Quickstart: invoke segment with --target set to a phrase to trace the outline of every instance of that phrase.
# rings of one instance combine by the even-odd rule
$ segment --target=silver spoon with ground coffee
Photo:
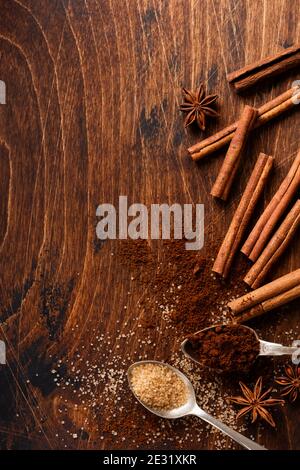
[[[138,362],[131,365],[128,370],[127,375],[130,388],[136,398],[146,409],[160,417],[170,419],[179,418],[190,415],[195,415],[218,429],[248,450],[267,450],[265,448],[232,429],[203,410],[197,404],[194,389],[188,378],[178,370],[168,364],[156,361],[147,361]]]
[[[247,372],[256,360],[258,356],[269,356],[290,355],[297,351],[298,347],[289,347],[259,339],[257,333],[251,328],[247,326],[238,324],[225,324],[221,325],[215,325],[199,331],[191,335],[182,342],[181,347],[184,354],[195,362],[221,372]]]

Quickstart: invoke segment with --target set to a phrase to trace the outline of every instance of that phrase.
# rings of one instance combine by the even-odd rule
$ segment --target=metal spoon
[[[148,360],[137,362],[131,365],[128,370],[127,375],[129,386],[136,399],[148,410],[158,416],[163,418],[172,419],[180,418],[189,415],[193,415],[197,416],[221,431],[245,448],[249,450],[267,450],[266,448],[258,444],[239,433],[207,413],[198,406],[196,402],[196,398],[193,386],[187,377],[177,369],[163,362],[153,361]],[[131,374],[134,368],[142,364],[158,364],[170,369],[179,376],[187,387],[188,397],[186,403],[181,407],[169,410],[155,409],[149,407],[136,396],[131,384]]]
[[[254,334],[258,341],[260,346],[260,350],[258,356],[273,356],[288,355],[292,354],[298,350],[299,348],[295,346],[289,347],[277,343],[273,343],[259,339],[257,333],[251,328],[247,326],[243,325],[239,325],[240,328],[245,328],[249,330]],[[181,349],[185,356],[197,363],[201,365],[201,362],[193,356],[193,349],[191,346],[189,339],[185,339],[181,344]],[[206,328],[195,333],[195,335],[198,333],[219,327],[224,325],[213,325],[213,326]]]

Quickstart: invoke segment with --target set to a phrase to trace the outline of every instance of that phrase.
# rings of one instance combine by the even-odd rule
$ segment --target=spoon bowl
[[[150,412],[162,418],[172,419],[181,418],[185,416],[192,415],[196,416],[218,429],[248,450],[267,450],[263,447],[234,430],[207,413],[199,407],[196,401],[195,391],[191,382],[184,374],[174,367],[168,364],[158,361],[146,360],[144,361],[136,362],[130,366],[127,372],[127,377],[130,389],[137,400],[143,406]],[[185,384],[187,391],[187,400],[185,404],[177,408],[169,410],[158,409],[150,407],[143,402],[135,393],[131,381],[133,369],[144,364],[156,364],[167,368],[177,375]]]
[[[258,336],[255,330],[245,325],[239,325],[239,327],[249,330],[256,338],[259,345],[259,352],[257,356],[270,356],[291,355],[299,349],[295,346],[287,347],[289,346],[284,346],[278,343],[274,343],[262,340]],[[201,365],[203,363],[195,358],[193,354],[193,349],[190,341],[187,337],[181,344],[181,349],[184,355],[196,363]],[[194,333],[196,335],[205,331],[211,330],[216,328],[224,326],[224,324],[219,324],[204,328]],[[223,372],[218,369],[213,369],[218,372]]]
[[[174,419],[182,417],[188,414],[192,410],[196,403],[196,398],[195,394],[194,389],[189,379],[181,372],[177,369],[170,365],[158,361],[150,360],[145,360],[132,364],[128,369],[127,374],[129,386],[136,399],[148,410],[154,414],[160,417],[170,419]],[[162,365],[167,367],[179,376],[184,383],[187,389],[188,398],[186,403],[180,407],[169,410],[165,410],[152,408],[146,405],[135,393],[132,387],[131,382],[131,375],[134,368],[139,366],[143,364],[155,364]]]

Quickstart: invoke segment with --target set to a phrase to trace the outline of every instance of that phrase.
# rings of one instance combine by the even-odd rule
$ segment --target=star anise
[[[186,127],[195,122],[201,130],[205,130],[206,120],[206,116],[215,117],[219,115],[211,106],[217,99],[219,95],[211,95],[205,96],[204,86],[202,82],[197,91],[194,92],[185,88],[182,89],[183,93],[184,101],[180,106],[180,110],[185,113],[187,113],[184,123]]]
[[[293,403],[297,398],[300,393],[300,365],[293,367],[289,365],[285,367],[285,376],[275,378],[275,382],[283,386],[281,394],[283,396],[288,396]]]
[[[258,417],[259,417],[268,422],[271,426],[275,427],[275,423],[271,414],[266,408],[279,405],[284,405],[284,400],[268,397],[273,389],[270,388],[262,394],[262,377],[259,377],[252,392],[246,385],[241,382],[239,384],[243,393],[243,396],[230,397],[230,399],[233,403],[244,406],[238,413],[236,418],[238,418],[247,414],[247,413],[251,413],[252,423],[256,421]]]

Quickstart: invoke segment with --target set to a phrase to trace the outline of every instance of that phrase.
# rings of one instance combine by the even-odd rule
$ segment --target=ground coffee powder
[[[190,355],[207,367],[225,372],[247,372],[253,364],[259,353],[259,342],[254,332],[250,329],[241,325],[221,325],[213,328],[204,330],[189,337],[189,351]]]
[[[185,240],[163,240],[149,243],[148,240],[124,240],[119,243],[115,256],[120,264],[129,267],[133,280],[142,284],[143,293],[138,306],[143,315],[143,326],[151,328],[160,325],[162,316],[178,327],[178,333],[182,339],[188,334],[215,323],[224,321],[227,315],[226,310],[226,304],[232,298],[243,294],[248,290],[242,280],[249,267],[245,257],[240,256],[229,278],[225,281],[212,273],[213,258],[217,252],[221,241],[216,238],[207,238],[207,247],[205,251],[189,251],[185,249]]]

